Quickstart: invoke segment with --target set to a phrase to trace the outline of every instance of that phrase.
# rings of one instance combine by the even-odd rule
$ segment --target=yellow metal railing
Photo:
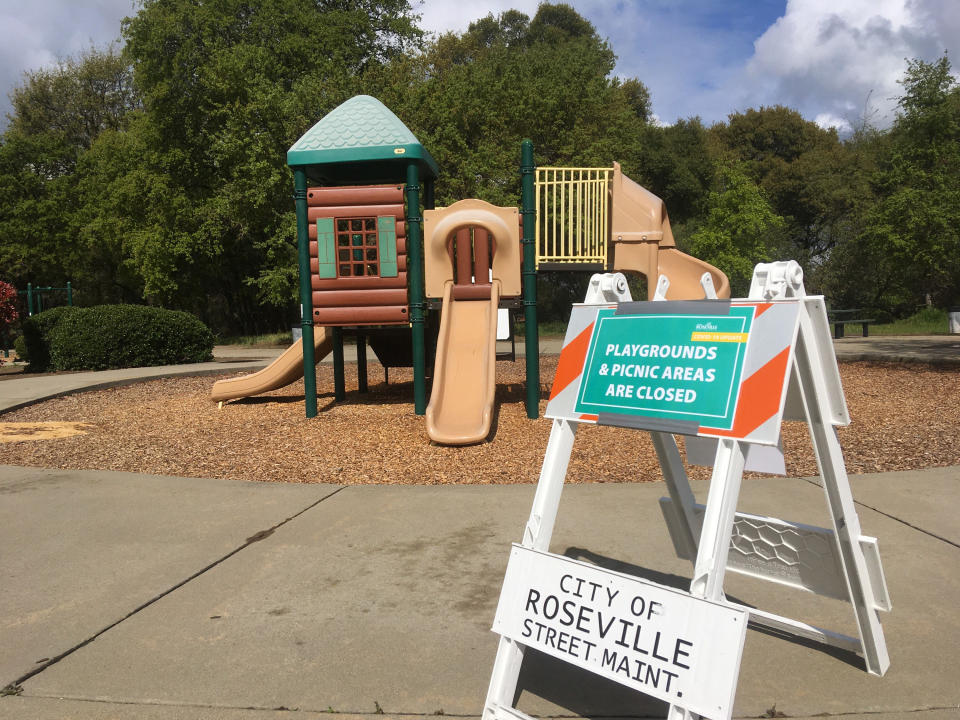
[[[537,167],[535,184],[537,220],[536,230],[537,265],[544,263],[571,264],[598,264],[606,265],[610,202],[610,184],[613,168],[565,168]]]

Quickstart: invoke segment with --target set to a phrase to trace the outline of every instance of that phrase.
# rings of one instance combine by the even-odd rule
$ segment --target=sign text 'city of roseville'
[[[497,633],[667,702],[672,702],[709,717],[730,717],[746,623],[745,611],[720,604],[698,599],[680,591],[548,553],[542,553],[514,545],[493,627]]]

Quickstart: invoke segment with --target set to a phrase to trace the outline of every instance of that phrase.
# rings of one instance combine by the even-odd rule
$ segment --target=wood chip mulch
[[[13,441],[0,444],[0,464],[70,469],[93,469],[273,482],[364,484],[369,483],[425,484],[524,483],[537,481],[550,430],[550,420],[527,420],[524,405],[524,363],[498,362],[496,430],[491,442],[465,447],[443,447],[429,443],[422,418],[413,413],[412,371],[391,369],[389,386],[384,383],[381,367],[371,363],[369,394],[359,395],[355,365],[347,365],[347,399],[334,404],[332,370],[329,365],[318,366],[319,416],[305,419],[302,381],[262,396],[227,403],[220,411],[208,396],[215,377],[178,377],[61,397],[2,415],[4,423],[78,422],[86,433],[65,437]],[[840,369],[852,423],[838,431],[849,474],[960,465],[960,368],[860,363],[842,363]],[[616,428],[583,426],[579,429],[567,478],[571,482],[640,482],[660,480],[660,469],[647,433]],[[818,472],[805,425],[785,422],[783,437],[788,476],[813,476]],[[542,358],[542,413],[557,357]],[[691,478],[709,478],[708,468],[688,468]]]

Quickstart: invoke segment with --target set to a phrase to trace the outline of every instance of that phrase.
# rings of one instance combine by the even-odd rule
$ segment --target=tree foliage
[[[158,200],[139,222],[132,254],[144,269],[145,295],[171,306],[206,307],[206,318],[215,324],[253,332],[264,315],[275,327],[295,299],[296,248],[290,188],[291,174],[285,163],[285,151],[307,127],[357,91],[361,74],[418,46],[422,33],[414,24],[407,0],[270,0],[266,1],[232,0],[199,4],[185,0],[148,0],[138,14],[125,23],[124,34],[148,118],[144,138],[148,152],[141,172],[147,190]]]
[[[533,17],[513,9],[479,18],[464,32],[425,37],[408,0],[144,0],[123,26],[124,47],[108,46],[27,74],[13,93],[13,113],[0,141],[0,275],[15,285],[74,283],[80,304],[145,303],[190,310],[219,331],[248,333],[279,328],[293,320],[296,294],[296,232],[286,151],[301,134],[341,102],[362,91],[378,97],[402,119],[436,158],[441,169],[436,200],[440,205],[471,196],[508,206],[519,202],[519,142],[530,137],[540,166],[609,166],[613,162],[666,201],[680,245],[728,273],[735,293],[744,293],[754,263],[781,258],[798,259],[806,270],[808,291],[823,291],[834,304],[909,311],[928,298],[943,306],[960,300],[960,93],[946,56],[934,62],[908,61],[897,119],[888,132],[865,125],[844,140],[783,106],[748,108],[709,128],[693,117],[665,127],[651,123],[651,96],[641,78],[615,77],[615,50],[568,4],[541,3]],[[580,279],[543,278],[544,309],[559,315]]]
[[[691,234],[687,244],[690,253],[724,271],[730,280],[732,297],[745,297],[748,292],[754,264],[776,259],[773,254],[778,242],[777,234],[784,226],[784,219],[776,214],[767,199],[764,191],[750,179],[745,168],[738,164],[729,164],[718,169],[715,189],[709,193],[707,215]]]
[[[905,93],[899,103],[900,111],[891,134],[890,143],[881,159],[875,182],[879,201],[868,216],[863,241],[887,258],[889,275],[883,279],[884,286],[906,304],[917,306],[929,295],[933,302],[942,306],[960,299],[960,89],[950,71],[950,64],[945,54],[938,62],[910,61],[902,83]]]
[[[466,197],[477,197],[499,204],[517,204],[519,194],[519,146],[524,137],[533,140],[538,165],[608,166],[619,157],[622,148],[637,144],[649,110],[649,93],[638,79],[622,81],[612,75],[615,57],[609,45],[598,36],[593,26],[568,5],[543,3],[533,18],[515,10],[479,19],[463,34],[446,33],[428,44],[423,54],[392,65],[368,78],[368,89],[397,112],[436,158],[444,175],[438,185],[438,202],[443,203]]]
[[[91,49],[50,69],[43,69],[27,74],[22,85],[12,92],[13,115],[0,145],[0,236],[0,268],[17,286],[32,281],[39,284],[62,284],[68,279],[83,280],[88,258],[71,231],[69,218],[78,205],[74,186],[78,161],[92,146],[101,133],[123,131],[131,114],[139,105],[130,69],[115,45],[102,50]]]
[[[825,261],[833,247],[845,237],[848,221],[857,199],[866,189],[867,181],[848,149],[840,140],[835,130],[825,130],[805,119],[794,109],[773,105],[731,114],[728,123],[712,127],[712,149],[718,160],[729,158],[741,163],[748,176],[763,189],[774,211],[784,219],[785,251],[812,272]]]
[[[640,141],[635,147],[625,148],[624,158],[632,159],[636,179],[664,200],[674,223],[682,224],[702,214],[706,207],[715,172],[715,161],[710,155],[707,131],[698,117],[685,120],[678,120],[675,124],[664,127],[649,125],[643,128]]]

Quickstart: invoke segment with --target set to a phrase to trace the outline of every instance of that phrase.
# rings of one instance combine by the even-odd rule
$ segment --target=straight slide
[[[495,390],[496,350],[496,335],[500,285],[499,280],[492,280],[489,299],[453,299],[453,282],[449,281],[445,285],[436,355],[432,393],[426,412],[426,427],[430,439],[436,443],[448,445],[464,445],[483,441],[490,432]]]
[[[303,353],[302,340],[298,340],[266,368],[251,374],[215,382],[211,391],[211,399],[218,402],[256,395],[283,387],[303,377]],[[325,327],[316,327],[314,335],[315,359],[317,363],[333,350],[333,338],[332,329]]]

